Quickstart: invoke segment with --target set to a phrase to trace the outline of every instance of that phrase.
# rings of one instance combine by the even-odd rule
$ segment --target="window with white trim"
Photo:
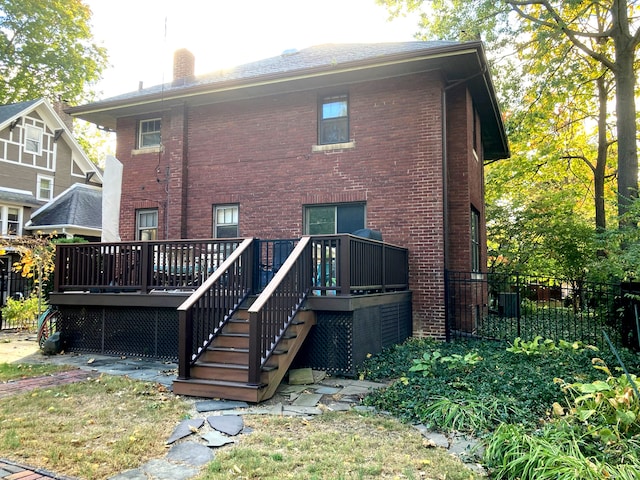
[[[157,147],[161,146],[161,119],[154,119],[142,120],[139,122],[138,149]]]
[[[141,209],[136,211],[136,239],[144,241],[153,240],[157,240],[158,232],[158,209]]]
[[[358,230],[363,229],[365,225],[365,203],[347,203],[343,204],[305,206],[305,234],[312,235],[322,235],[344,233],[353,233]]]
[[[42,145],[43,131],[41,128],[30,125],[26,125],[24,128],[24,132],[25,137],[24,142],[24,148],[25,152],[40,155],[42,151]]]
[[[51,177],[39,175],[37,177],[37,199],[47,201],[51,200],[53,197],[53,193],[54,179]]]
[[[347,94],[320,97],[318,111],[318,144],[323,145],[349,142],[349,119],[348,96]]]
[[[213,234],[214,238],[239,238],[239,233],[238,223],[239,215],[239,205],[218,205],[214,207],[214,229]]]
[[[0,205],[0,234],[4,236],[18,236],[22,234],[22,224],[23,210],[21,207],[5,205]]]

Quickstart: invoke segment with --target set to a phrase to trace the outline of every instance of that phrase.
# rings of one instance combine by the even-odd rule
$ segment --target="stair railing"
[[[251,292],[251,281],[253,274],[253,239],[249,238],[244,240],[204,282],[193,294],[178,307],[179,323],[179,358],[178,379],[190,379],[190,369],[197,359],[206,349],[246,298]]]
[[[306,236],[301,239],[270,282],[249,309],[250,333],[249,356],[249,384],[259,384],[261,369],[274,352],[276,347],[309,293],[313,283],[313,276],[311,250],[311,238]]]

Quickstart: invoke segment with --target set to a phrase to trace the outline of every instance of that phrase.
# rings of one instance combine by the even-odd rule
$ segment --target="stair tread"
[[[246,348],[234,347],[212,346],[208,346],[207,350],[212,351],[236,352],[244,353],[248,353],[250,349]]]
[[[213,362],[209,362],[197,361],[194,366],[205,367],[229,369],[248,370],[248,365],[238,364],[223,363]],[[276,368],[272,366],[265,366],[261,368],[264,371],[271,371]]]
[[[263,383],[257,384],[249,384],[245,382],[239,382],[220,380],[215,380],[195,378],[191,378],[187,379],[175,379],[174,382],[181,383],[196,383],[205,385],[220,386],[232,387],[236,388],[257,389],[263,388],[267,385]]]

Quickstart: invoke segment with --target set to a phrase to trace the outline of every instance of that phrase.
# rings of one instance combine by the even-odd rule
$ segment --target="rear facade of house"
[[[353,233],[367,229],[380,232],[383,241],[409,249],[409,286],[412,293],[413,335],[445,337],[445,270],[481,272],[486,264],[486,242],[484,220],[483,161],[508,156],[508,147],[482,47],[479,43],[412,42],[400,44],[360,45],[326,45],[199,77],[194,76],[195,58],[184,49],[175,53],[173,83],[74,108],[69,113],[117,131],[117,157],[124,166],[119,232],[123,240],[140,240],[256,237],[266,239],[292,239],[315,234]]]

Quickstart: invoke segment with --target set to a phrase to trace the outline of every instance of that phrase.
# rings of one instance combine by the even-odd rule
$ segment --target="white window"
[[[50,201],[53,197],[53,193],[54,179],[50,177],[38,175],[37,195],[38,200]]]
[[[4,236],[18,236],[22,234],[22,208],[13,206],[0,205],[0,233]]]
[[[235,238],[239,237],[238,221],[239,211],[238,205],[220,205],[214,207],[214,233],[213,231],[214,238]]]
[[[137,232],[136,236],[137,240],[141,240],[145,241],[150,240],[157,240],[158,228],[158,209],[144,209],[137,211],[137,215],[136,224]]]
[[[42,143],[43,129],[30,125],[25,125],[25,141],[24,148],[25,152],[31,153],[35,154],[40,155],[42,150]]]
[[[158,147],[161,145],[161,119],[152,119],[150,120],[144,120],[140,121],[139,126],[138,148],[141,149],[145,148]]]

